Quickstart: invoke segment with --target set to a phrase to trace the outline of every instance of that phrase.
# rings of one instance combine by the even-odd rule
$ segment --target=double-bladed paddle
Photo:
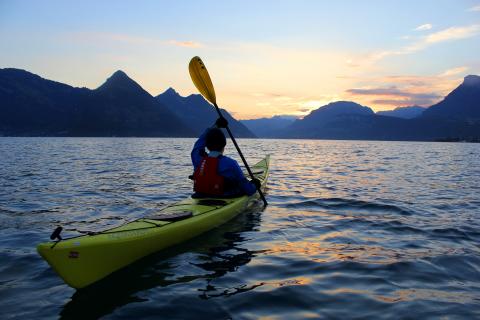
[[[213,104],[219,116],[219,117],[223,117],[219,108],[216,101],[216,97],[214,87],[208,72],[201,58],[197,56],[192,58],[189,64],[189,72],[193,82],[196,87],[199,91],[209,102]],[[229,127],[227,125],[226,129],[235,147],[241,158],[246,169],[252,180],[255,178],[236,141]],[[260,188],[256,188],[260,196],[263,201],[265,206],[268,204],[262,191]]]

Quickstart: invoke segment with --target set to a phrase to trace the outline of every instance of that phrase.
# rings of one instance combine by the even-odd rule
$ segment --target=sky
[[[305,1],[299,0],[185,1],[52,1],[0,0],[0,68],[10,67],[24,69],[46,78],[78,87],[97,88],[116,70],[123,70],[154,97],[171,87],[184,96],[197,92],[189,77],[188,63],[193,56],[200,56],[206,65],[214,84],[218,103],[240,120],[279,115],[303,116],[323,105],[340,100],[354,101],[378,111],[413,105],[429,106],[437,102],[462,82],[463,77],[469,74],[480,74],[480,0],[423,0]]]

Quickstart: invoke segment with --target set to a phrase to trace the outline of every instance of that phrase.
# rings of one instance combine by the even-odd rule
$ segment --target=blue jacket
[[[256,191],[255,185],[246,179],[238,163],[233,159],[223,155],[219,157],[218,170],[218,174],[224,177],[227,184],[231,186],[225,190],[224,196],[230,196],[240,194],[253,195]],[[203,157],[207,155],[205,148],[206,144],[205,138],[208,128],[198,139],[195,143],[191,155],[192,162],[195,171]]]

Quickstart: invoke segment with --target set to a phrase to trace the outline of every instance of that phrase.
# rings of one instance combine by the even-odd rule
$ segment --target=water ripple
[[[345,209],[364,210],[370,212],[374,211],[387,212],[392,212],[397,213],[401,215],[411,215],[416,213],[399,207],[398,206],[364,201],[352,199],[336,198],[321,198],[319,199],[311,199],[299,202],[293,202],[284,204],[285,207],[297,209],[312,208],[335,209]]]

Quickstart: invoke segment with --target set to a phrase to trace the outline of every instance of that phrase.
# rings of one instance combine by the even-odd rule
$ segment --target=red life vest
[[[218,157],[212,157],[204,156],[201,161],[194,173],[194,191],[199,193],[211,195],[223,195],[224,191],[224,177],[220,176],[217,171],[218,167],[219,159]]]

